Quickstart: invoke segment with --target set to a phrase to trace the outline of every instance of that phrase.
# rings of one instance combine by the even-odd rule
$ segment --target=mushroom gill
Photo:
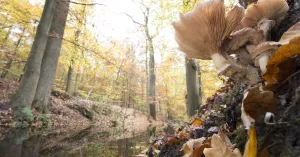
[[[180,20],[176,22],[173,22],[173,26],[175,29],[175,38],[179,46],[179,49],[185,53],[187,57],[208,60],[212,59],[219,75],[224,74],[228,69],[231,65],[221,54],[221,50],[222,44],[225,38],[230,35],[233,30],[238,26],[242,19],[244,14],[244,8],[236,6],[232,9],[226,14],[225,9],[224,0],[209,0],[204,2],[198,2],[195,6],[193,10],[184,14],[180,14]]]

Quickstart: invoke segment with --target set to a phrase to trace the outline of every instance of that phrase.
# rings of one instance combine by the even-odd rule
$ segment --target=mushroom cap
[[[272,42],[264,42],[258,45],[254,48],[253,48],[251,53],[250,54],[251,59],[253,60],[257,58],[259,56],[263,54],[271,54],[277,50],[278,46],[271,43],[274,43]]]
[[[250,4],[246,10],[245,15],[246,16],[242,19],[242,23],[244,27],[255,27],[259,22],[261,20],[265,18],[267,18],[276,22],[276,24],[280,23],[282,21],[286,14],[289,9],[289,7],[286,1],[284,0],[259,0],[255,3]]]
[[[297,23],[290,28],[282,35],[280,40],[277,42],[282,45],[286,45],[289,44],[290,40],[296,37],[300,36],[300,22]]]
[[[220,52],[220,48],[222,44],[223,39],[231,33],[234,28],[238,25],[243,17],[244,13],[244,8],[236,6],[232,9],[226,14],[225,9],[224,0],[208,0],[204,2],[197,2],[193,10],[184,14],[180,14],[180,20],[172,23],[175,30],[175,38],[179,46],[179,49],[185,53],[186,53],[187,57],[201,59],[210,60],[212,54]]]

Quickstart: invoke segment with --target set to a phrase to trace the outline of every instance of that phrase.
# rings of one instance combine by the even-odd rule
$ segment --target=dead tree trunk
[[[36,91],[35,97],[34,100],[34,107],[38,109],[38,111],[43,112],[47,112],[48,110],[48,103],[55,76],[56,68],[60,54],[62,43],[62,38],[64,34],[65,27],[69,9],[70,2],[63,2],[59,0],[57,0],[56,3],[56,7],[54,15],[55,15],[52,21],[52,25],[50,31],[50,36],[48,39],[44,56],[43,57],[41,68],[41,73]]]
[[[14,96],[11,101],[11,105],[14,110],[17,117],[20,116],[20,111],[25,107],[31,107],[35,94],[40,74],[41,64],[46,45],[51,24],[54,13],[55,7],[55,0],[46,0],[43,13],[39,24],[37,30],[34,42],[33,43],[29,57],[26,64],[24,75],[22,80],[18,91]]]
[[[186,76],[187,94],[187,103],[188,103],[187,107],[188,114],[190,117],[193,116],[200,107],[199,96],[198,79],[197,62],[193,59],[187,59],[186,57]]]

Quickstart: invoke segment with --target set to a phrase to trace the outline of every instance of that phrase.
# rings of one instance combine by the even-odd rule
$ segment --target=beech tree
[[[31,107],[35,94],[40,74],[41,64],[46,45],[51,24],[54,13],[55,7],[55,0],[46,0],[43,13],[40,22],[38,26],[33,44],[26,65],[24,75],[21,82],[18,92],[16,93],[12,99],[11,104],[11,105],[14,110],[16,114],[14,115],[19,116],[20,116],[20,112],[23,108],[27,107]]]
[[[195,59],[192,59],[186,58],[185,64],[186,66],[186,78],[187,98],[187,112],[189,116],[193,116],[200,107],[200,103],[199,84],[198,69],[198,64]],[[187,0],[183,0],[183,12],[185,13],[192,9],[195,4],[198,1],[196,0],[191,0],[193,1]]]
[[[50,96],[53,84],[55,74],[59,56],[60,56],[60,53],[62,45],[62,41],[66,24],[69,9],[70,3],[69,1],[65,1],[57,0],[56,3],[56,7],[54,15],[54,18],[52,19],[52,23],[48,39],[45,52],[43,58],[41,68],[41,72],[33,103],[36,108],[41,112],[47,112],[48,110],[48,103]]]

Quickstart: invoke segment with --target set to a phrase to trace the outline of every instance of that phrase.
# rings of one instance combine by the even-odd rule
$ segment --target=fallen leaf
[[[195,118],[194,123],[193,121],[192,127],[199,127],[203,125],[203,121],[198,118]]]
[[[179,141],[178,140],[176,137],[168,137],[168,144],[174,145],[175,144]]]
[[[264,74],[263,76],[264,80],[269,84],[263,89],[269,89],[273,86],[279,82],[284,80],[294,72],[295,62],[296,61],[290,60],[287,59],[292,59],[293,56],[300,54],[300,37],[297,37],[289,41],[289,44],[279,47],[277,51],[272,55],[268,62],[267,67],[266,65],[267,70]]]
[[[192,153],[189,157],[201,157],[203,154],[204,149],[206,148],[210,148],[210,145],[208,144],[203,144],[199,146],[198,146],[194,149]]]
[[[190,155],[192,155],[194,148],[196,148],[202,145],[206,138],[204,137],[196,139],[192,139],[188,141],[182,146],[181,151],[183,151],[184,155],[184,157],[190,157]]]
[[[274,96],[274,93],[270,91],[264,91],[261,89],[259,88],[262,86],[254,86],[256,87],[249,88],[247,92],[248,92],[245,96],[243,102],[243,107],[245,111],[245,113],[251,117],[252,118],[258,121],[263,119],[266,112],[275,112],[276,108],[277,101]]]
[[[257,142],[256,133],[254,127],[254,126],[253,124],[251,128],[248,132],[249,137],[245,147],[245,149],[243,157],[257,157]]]
[[[215,133],[212,137],[211,144],[212,148],[205,148],[203,152],[206,157],[242,157],[241,153],[240,152],[237,148],[233,149],[233,150],[227,146],[226,142],[223,138],[216,134]]]
[[[272,157],[269,152],[268,153],[267,147],[265,148],[260,152],[258,153],[257,157]]]

